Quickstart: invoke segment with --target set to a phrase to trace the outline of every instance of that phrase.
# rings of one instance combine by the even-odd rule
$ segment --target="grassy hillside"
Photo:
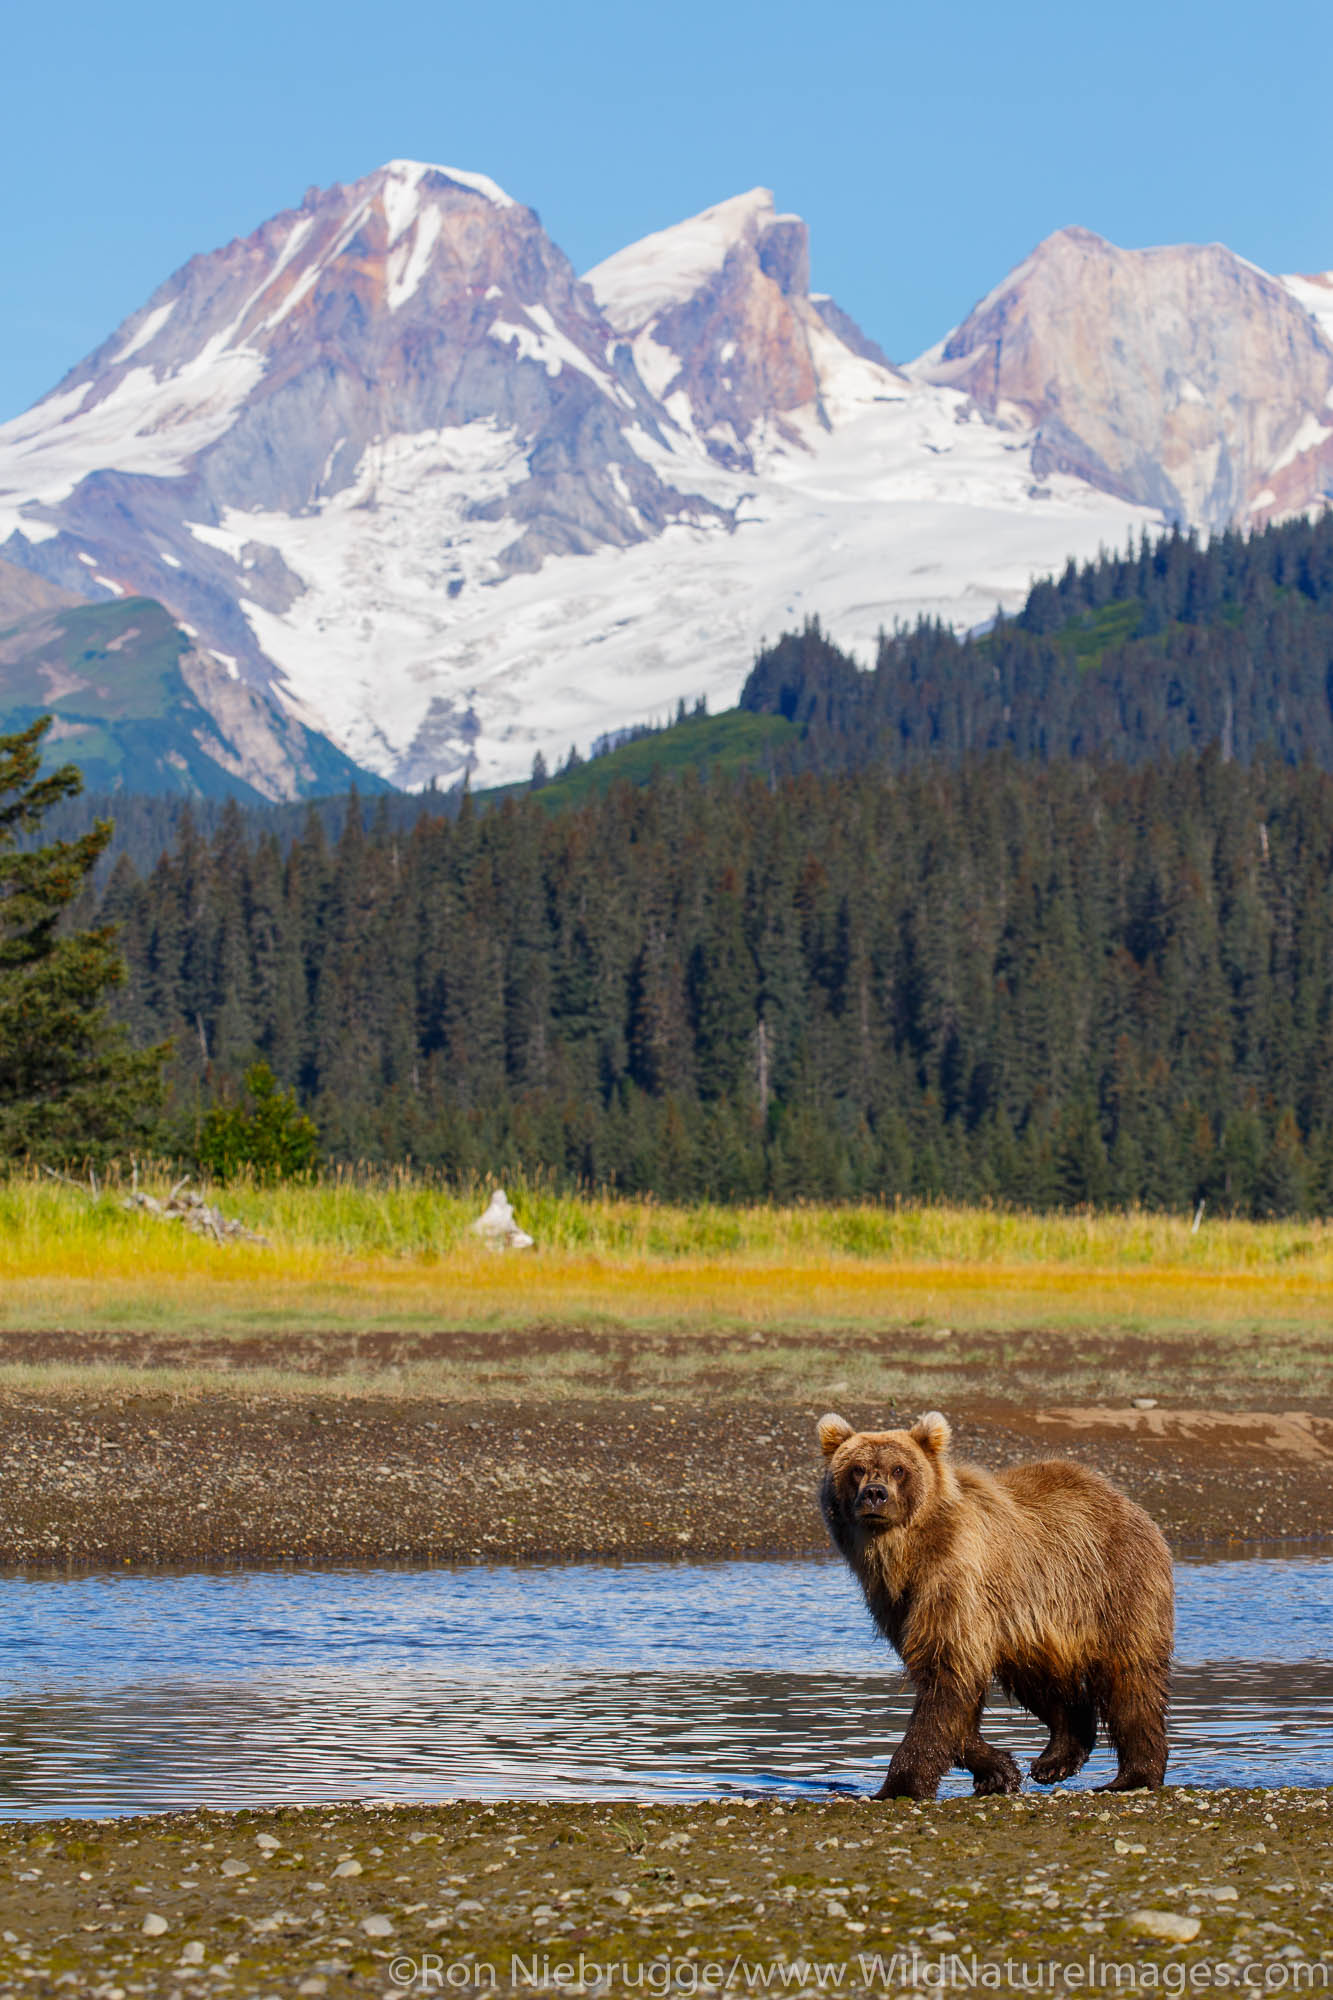
[[[796,739],[798,732],[782,716],[754,714],[739,708],[713,716],[692,714],[664,728],[651,730],[603,754],[556,773],[539,790],[541,802],[553,811],[578,806],[604,796],[619,781],[642,787],[656,778],[692,770],[704,775],[719,773],[732,775],[769,768],[774,753]],[[476,803],[491,803],[529,792],[529,783],[483,790],[475,795]]]

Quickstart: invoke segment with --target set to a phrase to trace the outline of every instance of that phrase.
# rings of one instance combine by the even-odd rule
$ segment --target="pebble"
[[[1171,1912],[1144,1909],[1132,1912],[1126,1920],[1126,1928],[1131,1934],[1169,1942],[1189,1943],[1198,1935],[1201,1927],[1200,1919]]]
[[[231,1857],[222,1862],[220,1872],[224,1877],[235,1878],[243,1876],[251,1871],[248,1863]]]
[[[335,1878],[346,1878],[360,1876],[364,1871],[361,1863],[354,1859],[348,1859],[339,1863],[332,1872]]]
[[[180,1959],[181,1965],[198,1965],[203,1963],[205,1958],[205,1946],[201,1941],[191,1940],[184,1944],[181,1951]]]
[[[381,1914],[374,1914],[361,1920],[360,1929],[369,1937],[387,1937],[393,1934],[393,1925],[388,1916]]]
[[[141,1927],[143,1935],[151,1937],[161,1936],[166,1933],[169,1927],[167,1920],[159,1914],[150,1912],[144,1916]]]

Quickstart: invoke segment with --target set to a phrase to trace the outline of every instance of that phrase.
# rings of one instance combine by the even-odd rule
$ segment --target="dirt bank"
[[[1085,1793],[916,1807],[858,1799],[776,1805],[743,1801],[668,1806],[523,1804],[311,1809],[0,1827],[0,1983],[6,1993],[126,1995],[355,1995],[448,1991],[608,1990],[591,1968],[626,1967],[611,1990],[641,1990],[905,1991],[914,1950],[927,1968],[955,1954],[1002,1975],[977,1984],[1036,1990],[1089,1988],[1088,1963],[1173,1991],[1196,1985],[1293,1985],[1296,1967],[1318,1966],[1333,1923],[1333,1835],[1328,1792],[1179,1792],[1113,1799]]]

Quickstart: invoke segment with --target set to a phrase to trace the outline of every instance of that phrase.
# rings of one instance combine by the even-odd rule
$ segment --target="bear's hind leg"
[[[970,1733],[959,1760],[963,1768],[973,1775],[973,1796],[1012,1795],[1020,1790],[1022,1781],[1019,1767],[1011,1754],[985,1741],[981,1734],[981,1722],[985,1701],[978,1702]]]
[[[1007,1676],[1008,1692],[1050,1730],[1049,1742],[1030,1766],[1032,1778],[1039,1784],[1056,1784],[1076,1775],[1086,1763],[1095,1745],[1097,1720],[1095,1705],[1084,1687],[1061,1688],[1035,1676]]]
[[[1114,1778],[1098,1790],[1119,1791],[1160,1788],[1164,1780],[1168,1754],[1166,1719],[1170,1661],[1129,1664],[1110,1663],[1099,1678],[1098,1703],[1104,1716],[1108,1737],[1118,1756],[1118,1769]]]

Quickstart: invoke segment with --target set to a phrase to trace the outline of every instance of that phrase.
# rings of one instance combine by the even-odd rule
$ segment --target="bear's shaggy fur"
[[[944,1417],[933,1411],[909,1430],[858,1433],[842,1418],[827,1414],[817,1428],[827,1463],[819,1500],[831,1537],[857,1577],[872,1615],[907,1667],[917,1698],[878,1796],[931,1799],[944,1773],[955,1763],[972,1773],[976,1794],[1016,1792],[1022,1780],[1015,1759],[980,1736],[983,1707],[992,1680],[1049,1728],[1049,1742],[1030,1767],[1037,1782],[1053,1784],[1078,1772],[1094,1747],[1099,1719],[1119,1760],[1109,1791],[1161,1786],[1167,1762],[1166,1713],[1174,1611],[1172,1570],[1166,1543],[1148,1516],[1099,1476],[1067,1461],[1042,1461],[991,1474],[949,1459],[950,1429]]]

